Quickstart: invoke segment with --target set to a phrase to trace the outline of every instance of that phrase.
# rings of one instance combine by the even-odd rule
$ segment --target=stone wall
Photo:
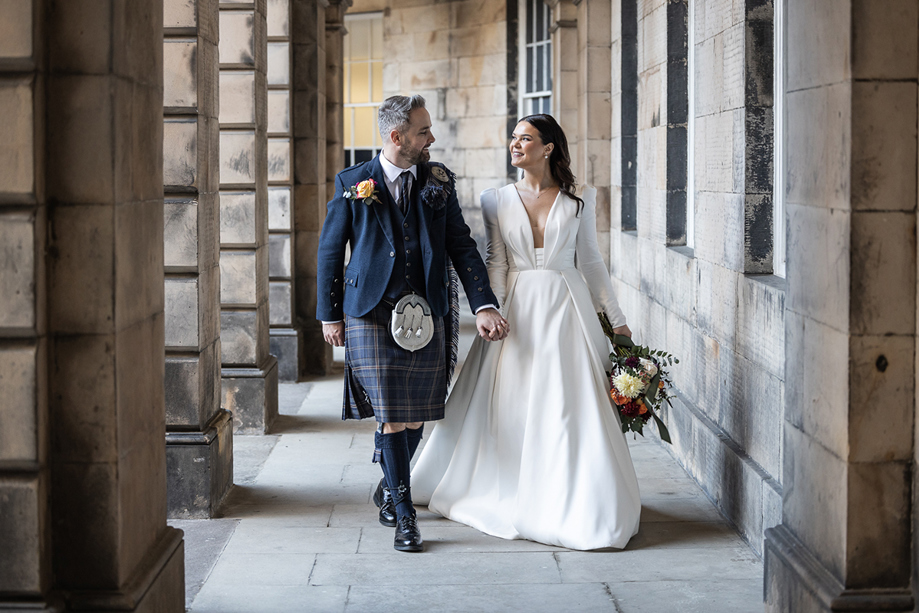
[[[771,157],[755,147],[765,136],[744,128],[750,112],[752,61],[763,59],[764,50],[753,48],[756,16],[713,2],[694,2],[695,142],[687,144],[686,108],[688,87],[685,79],[688,31],[687,5],[661,0],[634,3],[623,0],[613,4],[613,49],[623,50],[613,65],[614,78],[630,70],[630,49],[637,54],[637,153],[632,154],[627,137],[630,131],[629,80],[622,80],[621,104],[613,104],[614,138],[611,231],[611,269],[630,325],[640,342],[671,351],[683,361],[673,371],[678,396],[672,409],[664,412],[674,443],[672,451],[758,553],[763,551],[763,531],[781,520],[785,283],[777,276],[748,274],[759,271],[744,256],[751,230],[745,215],[750,190],[771,191]],[[694,233],[688,237],[686,220],[687,152],[695,165]],[[629,208],[627,161],[633,155],[636,166],[636,217]],[[767,97],[754,98],[758,109],[771,104],[771,79]],[[767,185],[754,184],[750,177],[755,170]]]

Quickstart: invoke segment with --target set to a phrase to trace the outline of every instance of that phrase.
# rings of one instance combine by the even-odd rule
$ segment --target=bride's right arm
[[[499,302],[502,307],[506,296],[506,282],[508,270],[508,260],[505,242],[502,237],[498,221],[497,208],[497,189],[491,188],[481,192],[480,199],[487,236],[486,255],[486,264],[490,284]]]

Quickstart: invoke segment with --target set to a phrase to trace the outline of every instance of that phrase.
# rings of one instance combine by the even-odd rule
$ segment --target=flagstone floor
[[[762,563],[667,452],[651,439],[628,440],[641,485],[643,506],[641,530],[625,550],[578,552],[527,541],[508,541],[491,537],[418,508],[419,520],[427,550],[420,554],[399,553],[392,550],[393,529],[379,525],[370,495],[380,477],[380,469],[371,463],[374,423],[340,421],[341,375],[304,383],[280,385],[281,415],[271,435],[234,437],[235,485],[218,519],[169,522],[185,531],[186,551],[187,608],[194,613],[383,612],[502,611],[533,612],[604,611],[623,613],[741,613],[762,611]]]

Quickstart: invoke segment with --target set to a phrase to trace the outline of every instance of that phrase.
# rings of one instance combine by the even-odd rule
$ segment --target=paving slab
[[[190,606],[201,589],[238,525],[239,521],[235,519],[213,519],[209,520],[169,520],[168,525],[183,530],[185,543],[186,607]]]
[[[725,579],[741,579],[762,580],[763,571],[761,561],[746,544],[732,547],[710,547],[626,550],[605,552],[563,552],[554,554],[558,562],[562,580],[566,583],[578,583],[644,581],[688,581],[709,580],[713,577]]]
[[[232,591],[222,585],[206,586],[197,597],[189,613],[342,613],[345,609],[348,596],[348,586],[286,586],[262,585],[240,582]]]
[[[751,580],[683,581],[642,581],[622,583],[609,583],[608,587],[615,603],[617,613],[762,613],[764,609],[762,601],[762,578]]]

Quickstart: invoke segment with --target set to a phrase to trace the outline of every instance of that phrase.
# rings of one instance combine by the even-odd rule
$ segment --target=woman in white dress
[[[480,197],[488,236],[487,263],[489,278],[511,330],[503,342],[475,340],[447,403],[445,419],[435,427],[412,473],[413,499],[438,514],[503,539],[521,538],[578,550],[625,546],[638,529],[641,505],[638,485],[625,437],[608,393],[609,348],[595,313],[604,311],[619,333],[630,335],[598,248],[596,232],[596,189],[588,187],[576,198],[566,137],[552,116],[536,115],[523,118],[516,126],[510,146],[513,165],[525,171],[523,180],[500,189],[485,190]]]

